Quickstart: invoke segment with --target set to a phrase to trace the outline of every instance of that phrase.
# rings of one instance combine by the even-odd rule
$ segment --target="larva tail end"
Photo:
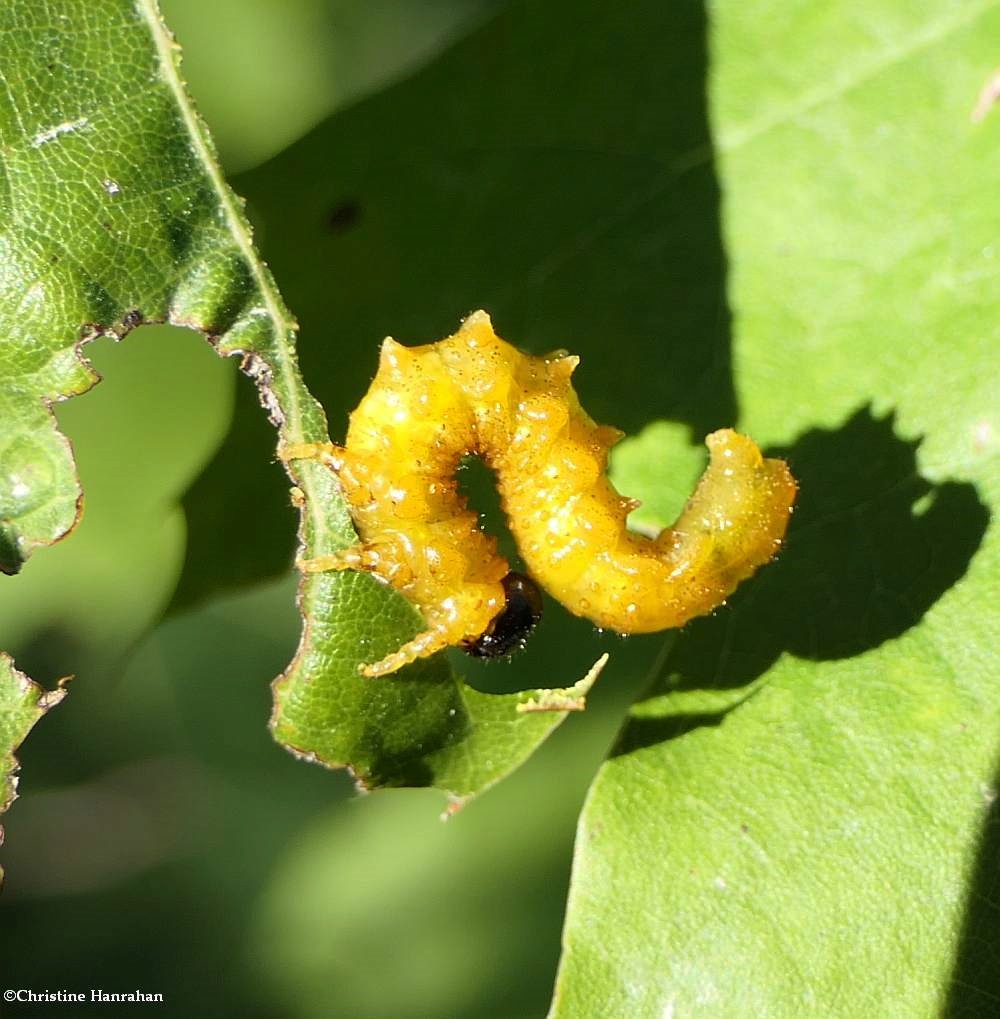
[[[712,569],[719,573],[721,587],[728,595],[736,585],[774,557],[783,542],[797,492],[797,485],[786,463],[778,459],[766,459],[751,438],[724,428],[708,436],[706,440],[711,456],[710,464],[677,524],[677,529],[700,535],[710,543]]]

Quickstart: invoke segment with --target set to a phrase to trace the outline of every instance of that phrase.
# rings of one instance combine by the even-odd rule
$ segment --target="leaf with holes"
[[[142,323],[164,321],[201,331],[221,355],[239,357],[283,443],[322,442],[327,438],[324,414],[303,383],[296,362],[293,320],[255,248],[242,206],[223,179],[209,134],[190,103],[180,75],[179,51],[151,0],[8,2],[0,12],[4,49],[0,118],[4,179],[0,200],[0,550],[0,568],[15,574],[34,551],[65,536],[78,516],[81,500],[68,444],[55,428],[52,402],[82,393],[97,380],[82,354],[85,343],[101,334],[120,338]],[[300,586],[305,635],[297,657],[276,687],[275,733],[300,754],[333,765],[350,765],[364,784],[435,784],[460,800],[496,780],[528,754],[566,713],[532,714],[516,710],[531,694],[491,697],[466,689],[441,659],[389,683],[370,684],[356,670],[371,655],[364,642],[376,619],[374,638],[383,646],[401,645],[420,622],[411,606],[366,576],[315,575]],[[301,537],[306,556],[326,555],[354,540],[333,474],[317,463],[299,462],[292,471],[302,512]],[[164,384],[183,387],[165,365]]]

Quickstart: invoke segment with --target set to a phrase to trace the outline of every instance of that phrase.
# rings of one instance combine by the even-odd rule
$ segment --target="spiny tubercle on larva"
[[[608,452],[622,433],[596,424],[582,408],[569,380],[580,359],[562,352],[540,357],[521,353],[496,335],[488,315],[480,310],[469,316],[456,334],[437,343],[409,348],[385,339],[375,380],[351,417],[345,446],[309,445],[285,447],[283,458],[320,458],[337,472],[359,536],[359,543],[337,554],[300,562],[303,570],[364,569],[402,592],[422,612],[427,628],[397,651],[361,669],[366,676],[381,676],[450,645],[479,646],[506,609],[504,582],[511,569],[458,490],[455,474],[464,455],[479,455],[496,475],[502,505],[529,576],[572,612],[619,633],[651,632],[680,625],[719,606],[739,583],[774,556],[782,543],[797,488],[784,461],[764,458],[752,440],[725,428],[708,436],[710,464],[676,523],[652,539],[627,530],[626,518],[637,503],[620,495],[606,477]]]

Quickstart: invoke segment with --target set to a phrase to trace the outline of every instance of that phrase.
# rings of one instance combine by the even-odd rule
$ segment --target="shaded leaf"
[[[266,0],[216,0],[209,6],[198,0],[162,0],[163,14],[185,46],[185,65],[191,90],[213,131],[228,170],[258,162],[302,134],[333,109],[344,106],[425,62],[450,41],[488,14],[501,0],[395,0],[388,4],[373,4],[364,0],[283,0],[279,5]],[[234,78],[240,81],[240,89],[230,87]]]
[[[7,810],[16,797],[17,781],[17,763],[14,753],[38,719],[64,697],[65,691],[62,687],[53,691],[45,691],[15,667],[10,656],[0,652],[0,814]],[[0,844],[2,844],[3,831],[0,827]],[[0,882],[4,873],[0,869]]]
[[[599,4],[561,3],[513,3],[418,74],[334,116],[284,153],[237,180],[264,232],[266,253],[304,327],[300,355],[312,385],[330,412],[333,438],[342,438],[348,416],[376,372],[378,344],[388,333],[407,345],[430,342],[452,333],[463,315],[480,306],[491,312],[498,333],[523,350],[541,353],[563,347],[583,357],[573,381],[594,418],[632,432],[667,415],[688,425],[700,454],[704,435],[737,419],[730,370],[724,258],[719,234],[718,193],[711,164],[687,165],[709,140],[704,103],[704,18],[696,5],[638,5],[634,19]],[[264,476],[248,477],[244,451],[254,443],[251,407],[238,407],[231,436],[197,490],[201,504],[240,506],[251,498],[263,515],[278,516],[282,506]],[[186,564],[185,601],[210,593],[231,576],[232,548],[205,534]],[[257,575],[269,576],[278,557],[266,549]]]
[[[182,493],[209,459],[228,427],[236,384],[252,393],[252,387],[240,382],[233,364],[220,360],[196,333],[167,326],[147,326],[135,332],[122,345],[103,340],[87,347],[88,357],[104,379],[84,399],[69,400],[54,407],[60,426],[72,443],[80,483],[86,492],[86,511],[70,538],[34,557],[16,579],[0,581],[0,647],[7,646],[31,675],[49,677],[73,670],[83,687],[110,675],[142,634],[159,618],[177,580],[185,548],[185,521],[179,503]],[[184,385],[163,385],[163,365],[167,362]],[[294,523],[293,509],[286,505],[283,524],[290,533]],[[258,411],[265,429],[274,432]]]

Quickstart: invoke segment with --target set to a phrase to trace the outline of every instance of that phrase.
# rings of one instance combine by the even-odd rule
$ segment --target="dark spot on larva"
[[[345,232],[357,225],[361,217],[361,206],[357,200],[350,199],[344,201],[332,208],[326,219],[327,228],[333,233],[340,233]]]
[[[540,619],[542,612],[542,598],[538,588],[534,582],[522,574],[511,572],[502,581],[507,600],[504,609],[495,617],[487,631],[476,640],[462,647],[472,657],[491,658],[506,656],[523,647],[527,638]]]

